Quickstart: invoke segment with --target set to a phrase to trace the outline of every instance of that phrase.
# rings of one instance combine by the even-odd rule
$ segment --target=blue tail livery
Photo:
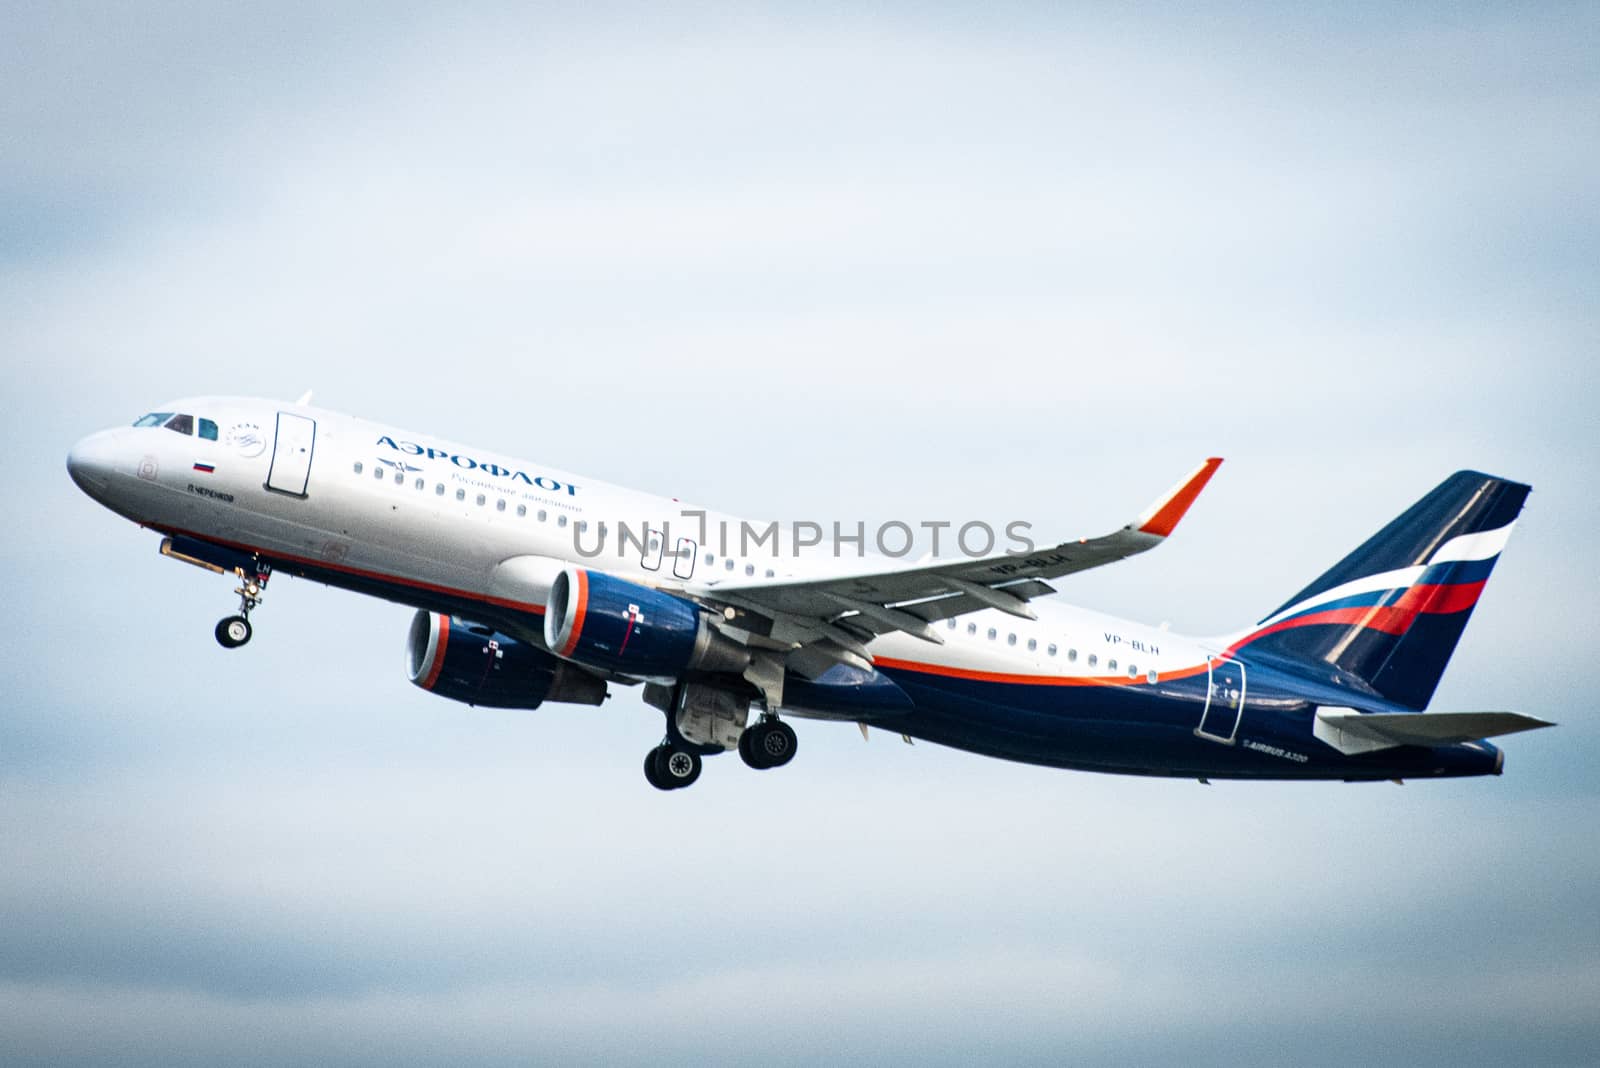
[[[1427,706],[1517,519],[1531,487],[1473,471],[1460,470],[1262,621],[1259,627],[1233,646],[1254,656],[1269,655],[1289,663],[1315,665],[1356,680],[1400,707],[1420,710]]]

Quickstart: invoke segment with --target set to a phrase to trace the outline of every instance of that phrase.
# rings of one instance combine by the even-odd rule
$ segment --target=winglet
[[[1213,457],[1206,460],[1168,493],[1156,502],[1137,519],[1134,525],[1137,530],[1159,537],[1166,537],[1170,534],[1204,488],[1222,462],[1221,458]]]

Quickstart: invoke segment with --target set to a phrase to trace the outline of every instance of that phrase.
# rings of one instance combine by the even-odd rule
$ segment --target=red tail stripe
[[[1471,583],[1428,585],[1419,585],[1409,588],[1396,603],[1395,607],[1435,614],[1448,614],[1466,610],[1474,607],[1484,588],[1486,580]]]
[[[1398,636],[1403,635],[1420,614],[1450,614],[1467,610],[1475,605],[1486,583],[1481,582],[1464,584],[1424,585],[1410,587],[1392,606],[1351,607],[1308,613],[1284,620],[1249,635],[1239,646],[1279,631],[1310,625],[1354,625]]]

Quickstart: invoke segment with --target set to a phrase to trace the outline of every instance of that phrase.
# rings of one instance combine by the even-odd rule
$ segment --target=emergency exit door
[[[1208,685],[1206,702],[1200,723],[1195,730],[1196,734],[1207,739],[1227,744],[1234,743],[1244,704],[1246,682],[1244,665],[1238,661],[1214,656],[1208,662]]]
[[[286,494],[302,497],[306,496],[310,466],[314,452],[316,427],[315,421],[308,417],[292,413],[280,412],[277,417],[274,451],[266,482],[267,489]]]

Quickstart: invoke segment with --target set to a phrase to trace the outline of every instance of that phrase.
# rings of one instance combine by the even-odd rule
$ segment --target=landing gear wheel
[[[670,790],[687,787],[697,780],[702,771],[702,758],[695,752],[664,744],[652,750],[646,757],[645,768],[647,780],[659,789]]]
[[[760,770],[780,767],[791,761],[797,749],[797,739],[793,730],[785,723],[776,719],[769,719],[756,724],[742,733],[739,740],[739,750],[741,757],[748,766]]]
[[[702,770],[702,758],[693,751],[671,747],[664,747],[657,759],[658,775],[673,789],[687,787],[697,780]]]
[[[767,724],[758,741],[766,767],[773,768],[784,766],[792,760],[797,749],[797,740],[794,730],[787,724],[778,720],[774,720]]]
[[[669,784],[662,780],[657,771],[658,749],[652,749],[646,753],[643,764],[645,777],[652,787],[664,791],[672,788]]]
[[[253,630],[247,618],[241,615],[225,617],[217,625],[214,633],[219,644],[225,648],[235,648],[243,645],[250,640]]]

